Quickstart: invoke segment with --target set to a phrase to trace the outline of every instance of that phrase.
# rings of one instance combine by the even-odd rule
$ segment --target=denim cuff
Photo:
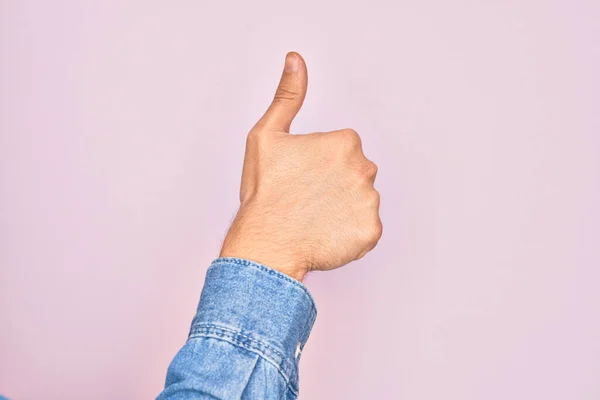
[[[282,273],[255,262],[236,258],[217,258],[208,269],[196,316],[192,323],[190,338],[201,336],[225,340],[259,354],[277,368],[294,391],[298,391],[298,362],[316,318],[317,313],[314,301],[307,289],[302,283]]]

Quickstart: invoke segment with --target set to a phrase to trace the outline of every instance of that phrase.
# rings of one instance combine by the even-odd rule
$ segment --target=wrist
[[[247,214],[239,212],[226,236],[219,256],[244,259],[256,262],[283,273],[301,282],[304,278],[309,269],[307,263],[303,261],[303,257],[295,251],[292,243],[286,242],[285,238],[268,229],[265,224],[253,223]]]
[[[308,269],[295,262],[287,260],[275,254],[268,252],[257,251],[258,247],[246,250],[242,247],[234,247],[224,246],[219,255],[220,258],[235,258],[242,259],[258,263],[283,273],[300,282],[302,282],[308,270]]]

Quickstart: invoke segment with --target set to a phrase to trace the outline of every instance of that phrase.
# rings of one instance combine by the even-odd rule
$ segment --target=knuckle
[[[378,191],[373,189],[368,199],[368,205],[377,209],[379,208],[380,202],[380,195]]]
[[[270,141],[271,135],[269,135],[269,130],[263,127],[253,127],[249,132],[246,139],[247,146],[253,146],[253,148],[257,148],[261,147],[265,143]]]
[[[374,219],[369,228],[363,230],[364,234],[362,248],[359,258],[360,258],[377,246],[383,232],[383,227],[381,221],[379,217]]]
[[[258,129],[254,128],[251,130],[250,130],[247,136],[247,140],[250,141],[255,141],[260,135],[260,133]]]
[[[371,168],[372,176],[376,176],[378,172],[378,168],[377,164],[371,161],[369,161],[370,166]]]
[[[247,149],[256,149],[260,147],[262,142],[264,141],[263,136],[264,136],[261,130],[253,129],[248,134],[246,140],[246,145]]]
[[[296,100],[298,98],[299,94],[297,90],[290,86],[282,85],[277,90],[274,98],[272,103],[283,103]]]
[[[361,140],[359,135],[355,130],[351,129],[344,129],[338,132],[342,140],[351,148],[360,146],[361,144]]]
[[[364,177],[369,178],[371,178],[375,177],[378,171],[378,167],[377,166],[374,162],[368,160],[362,164],[361,169],[361,173]]]
[[[383,232],[383,226],[380,218],[377,218],[373,225],[371,229],[371,238],[370,238],[372,243],[377,243],[381,237]]]
[[[348,140],[352,143],[356,145],[360,145],[361,143],[361,139],[358,133],[353,129],[349,129],[351,128],[343,130],[346,132],[345,134]]]

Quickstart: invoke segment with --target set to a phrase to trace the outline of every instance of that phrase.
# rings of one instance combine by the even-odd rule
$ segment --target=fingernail
[[[285,71],[290,72],[295,72],[298,70],[299,66],[299,61],[298,56],[292,53],[288,53],[286,57],[285,66]]]

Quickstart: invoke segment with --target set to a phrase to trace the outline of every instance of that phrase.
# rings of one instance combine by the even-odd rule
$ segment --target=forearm
[[[197,313],[193,321],[188,341],[175,357],[168,370],[165,388],[159,399],[163,400],[186,399],[295,399],[298,392],[298,363],[316,317],[316,309],[311,296],[305,286],[280,272],[247,260],[228,258],[216,259],[208,270]]]

